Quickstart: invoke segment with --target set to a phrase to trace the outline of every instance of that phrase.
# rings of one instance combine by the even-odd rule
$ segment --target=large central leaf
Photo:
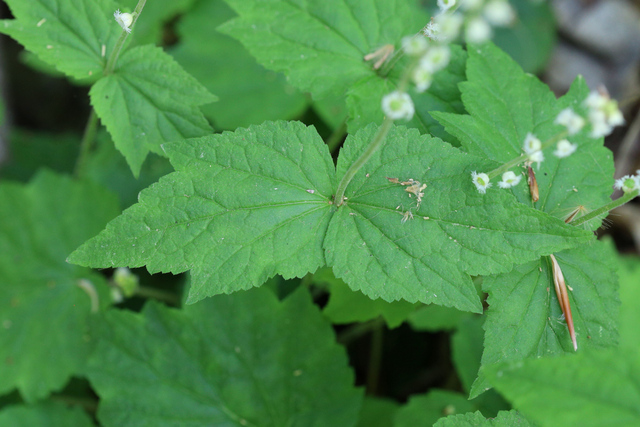
[[[298,123],[277,122],[167,145],[165,148],[176,171],[141,193],[139,202],[109,224],[101,234],[86,243],[69,257],[71,262],[98,267],[124,266],[137,267],[145,265],[150,272],[168,272],[177,273],[192,270],[192,281],[189,302],[194,302],[207,296],[261,285],[266,279],[278,273],[288,278],[296,276],[300,277],[324,264],[322,244],[330,216],[331,197],[335,181],[335,171],[328,150],[314,129]]]
[[[520,204],[507,192],[496,190],[481,196],[474,188],[470,178],[472,168],[488,168],[492,163],[461,152],[438,139],[420,135],[418,131],[397,127],[391,130],[384,143],[352,180],[346,191],[347,201],[331,220],[325,244],[327,260],[338,277],[343,278],[349,285],[373,298],[382,298],[388,301],[403,299],[450,306],[469,311],[481,311],[480,301],[468,274],[476,275],[510,271],[513,264],[533,260],[541,255],[567,248],[589,239],[589,233],[573,228],[554,218]],[[338,161],[338,176],[342,176],[374,137],[376,127],[370,126],[348,139]],[[405,181],[412,179],[427,185],[420,206],[401,185],[390,183],[388,177]]]

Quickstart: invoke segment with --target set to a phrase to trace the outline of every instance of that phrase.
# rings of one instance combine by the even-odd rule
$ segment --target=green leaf
[[[322,312],[335,324],[342,324],[368,321],[376,318],[382,316],[390,329],[395,328],[402,324],[415,309],[416,305],[404,301],[388,302],[381,299],[372,299],[364,295],[360,292],[351,290],[343,281],[334,277],[331,269],[321,270],[322,276],[320,278],[317,272],[314,276],[314,283],[322,282],[329,283],[330,289],[330,294],[329,301]]]
[[[620,299],[622,303],[620,310],[620,344],[624,346],[636,346],[640,339],[640,335],[638,331],[638,326],[640,323],[640,313],[637,309],[637,303],[640,299],[640,287],[637,282],[640,282],[640,263],[637,257],[628,257],[622,259],[622,265],[619,270],[620,282]]]
[[[385,399],[377,397],[366,396],[363,401],[358,422],[357,427],[393,427],[393,420],[400,406],[395,400]]]
[[[219,102],[202,107],[204,112],[216,128],[231,130],[253,124],[259,124],[267,120],[288,119],[300,115],[307,106],[306,98],[286,82],[284,76],[264,69],[249,54],[240,43],[216,30],[217,26],[237,15],[221,0],[208,0],[200,2],[182,18],[177,28],[182,42],[170,52],[180,64],[209,90],[219,96]]]
[[[150,1],[146,2],[140,17],[135,23],[135,27],[131,34],[133,41],[136,45],[151,44],[163,45],[164,26],[180,15],[189,12],[194,6],[195,0],[173,0],[168,2],[158,1]],[[121,4],[129,6],[129,9],[122,9],[132,13],[139,0],[120,0]]]
[[[459,393],[443,390],[434,389],[425,395],[416,396],[412,396],[408,403],[399,410],[395,418],[394,427],[425,427],[432,426],[443,416],[452,414],[469,412],[475,409],[474,405],[466,399],[466,397]]]
[[[428,21],[428,17],[412,2],[404,0],[364,0],[355,2],[343,0],[224,0],[238,13],[239,17],[221,26],[220,30],[238,39],[260,63],[269,69],[284,72],[292,84],[301,90],[311,92],[314,98],[319,99],[329,95],[341,95],[358,80],[376,75],[370,62],[363,61],[364,56],[387,44],[399,45],[401,37],[417,33]]]
[[[494,27],[494,34],[493,41],[522,67],[526,72],[534,74],[543,71],[557,43],[557,31],[554,14],[551,5],[546,2],[534,2],[527,0],[513,0],[509,3],[514,7],[518,18],[514,24],[508,27]]]
[[[454,308],[441,306],[440,305],[430,304],[421,307],[410,314],[408,321],[412,328],[417,331],[428,331],[435,332],[445,330],[452,330],[458,327],[463,320],[471,315],[467,312],[461,311]]]
[[[188,301],[192,303],[211,295],[259,286],[270,277],[280,274],[286,278],[301,277],[325,264],[322,244],[331,213],[331,197],[335,182],[334,166],[325,144],[314,129],[295,122],[268,122],[262,125],[166,145],[166,150],[176,171],[164,177],[156,184],[141,192],[139,202],[109,224],[106,230],[86,243],[70,256],[70,262],[97,267],[125,266],[136,267],[146,265],[150,273],[167,272],[178,273],[191,270],[192,283]]]
[[[104,277],[87,269],[70,265],[65,262],[66,255],[100,229],[119,212],[117,200],[113,195],[95,184],[74,181],[50,172],[41,172],[27,185],[6,182],[0,185],[0,254],[0,316],[3,326],[0,330],[0,358],[5,366],[0,371],[0,394],[17,388],[28,403],[45,397],[52,391],[61,389],[70,377],[80,371],[91,348],[93,335],[88,328],[92,313],[110,302]],[[96,301],[81,286],[94,289]]]
[[[197,106],[217,100],[204,87],[188,74],[168,55],[159,48],[151,46],[142,46],[127,51],[120,57],[115,72],[99,80],[90,90],[91,102],[101,120],[112,136],[116,147],[126,158],[136,178],[149,151],[162,154],[161,143],[201,136],[211,133],[211,128]]]
[[[415,115],[405,126],[417,128],[421,133],[426,133],[445,139],[451,139],[444,131],[443,127],[431,116],[431,112],[437,111],[461,114],[465,112],[460,96],[459,83],[465,80],[465,71],[466,53],[460,46],[451,45],[451,60],[446,69],[435,74],[433,83],[427,92],[419,93],[412,89],[408,90],[415,105]],[[384,117],[381,106],[381,99],[389,93],[396,90],[400,80],[400,73],[396,72],[385,78],[375,75],[359,81],[348,89],[347,104],[349,112],[348,129],[351,134],[371,123],[381,123]]]
[[[47,0],[6,0],[15,19],[0,21],[0,32],[8,35],[24,45],[26,49],[38,55],[41,60],[55,67],[60,71],[71,77],[84,80],[100,76],[117,39],[123,30],[112,18],[117,6],[112,0],[77,0],[73,1]]]
[[[462,384],[463,389],[468,393],[477,375],[482,354],[484,333],[482,327],[485,320],[484,316],[468,315],[460,324],[455,333],[451,336],[452,360]]]
[[[109,327],[104,329],[88,371],[89,378],[101,399],[97,417],[106,426],[230,425],[290,426],[346,426],[355,424],[361,404],[361,393],[353,387],[353,374],[349,367],[345,350],[336,344],[333,331],[304,290],[299,290],[281,303],[266,288],[215,297],[180,310],[171,309],[149,302],[140,314],[113,310],[106,316]]]
[[[487,419],[478,411],[471,413],[455,415],[440,419],[437,423],[434,424],[434,427],[534,427],[531,423],[516,411],[512,410],[513,411],[501,411],[495,419]]]
[[[559,112],[569,106],[579,112],[589,91],[583,78],[576,79],[569,93],[558,100],[546,85],[530,74],[525,74],[514,61],[492,44],[470,48],[467,63],[467,81],[461,85],[463,103],[470,115],[458,115],[443,113],[434,113],[434,117],[444,124],[446,131],[458,138],[466,151],[502,163],[521,155],[524,138],[530,131],[543,141],[559,133],[564,128],[553,123]],[[613,183],[613,165],[611,152],[603,146],[603,138],[593,140],[585,131],[568,138],[579,146],[577,152],[566,158],[560,159],[551,154],[556,147],[545,150],[545,160],[539,169],[534,168],[540,191],[540,199],[533,206],[563,220],[577,207],[584,206],[589,211],[609,202]],[[522,203],[532,205],[528,186],[523,182],[511,190]],[[592,230],[599,228],[599,220],[589,225]]]
[[[489,379],[495,386],[518,410],[541,426],[573,425],[578,426],[631,426],[640,425],[640,356],[637,339],[634,349],[627,348],[586,351],[582,353],[553,358],[529,359],[491,367],[486,370]]]
[[[15,427],[90,427],[94,425],[89,416],[78,406],[71,408],[62,403],[46,402],[33,405],[14,405],[4,408],[0,412],[0,425]]]
[[[517,266],[509,273],[498,276],[485,278],[484,287],[489,294],[488,303],[490,307],[485,324],[485,349],[482,359],[483,367],[500,362],[553,355],[574,351],[572,343],[554,289],[550,260],[545,258],[539,261]],[[617,277],[615,273],[616,255],[612,245],[596,241],[590,244],[555,254],[567,284],[574,290],[569,292],[573,321],[576,332],[579,351],[590,348],[614,346],[618,342],[617,325],[619,302],[617,288]],[[489,383],[482,368],[471,392],[472,398],[489,387]]]
[[[336,276],[343,279],[352,289],[359,290],[370,297],[391,301],[402,299],[455,307],[461,310],[480,312],[481,306],[475,287],[467,274],[478,275],[510,270],[514,264],[534,259],[545,253],[555,252],[589,240],[590,233],[569,226],[541,212],[526,208],[505,191],[491,191],[484,195],[477,193],[470,179],[471,171],[488,167],[489,163],[461,152],[438,139],[420,135],[417,131],[393,126],[381,147],[355,176],[346,190],[347,201],[332,218],[325,242],[326,257]],[[376,127],[370,126],[347,139],[338,159],[337,173],[340,178],[375,136]],[[402,181],[412,179],[427,184],[420,208],[404,187],[389,182],[387,177],[397,178]]]

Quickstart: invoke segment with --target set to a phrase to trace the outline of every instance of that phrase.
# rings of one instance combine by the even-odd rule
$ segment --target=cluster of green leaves
[[[579,151],[567,159],[548,159],[537,173],[542,197],[533,204],[525,186],[479,194],[470,182],[471,171],[487,171],[517,155],[527,131],[544,138],[559,131],[553,119],[566,106],[578,107],[588,90],[580,78],[560,100],[494,45],[453,47],[452,62],[426,94],[413,94],[417,116],[405,126],[393,126],[381,147],[348,184],[345,203],[338,207],[332,198],[348,167],[365,151],[381,120],[380,97],[397,86],[403,59],[387,73],[374,71],[362,56],[421,29],[429,16],[411,0],[385,0],[207,0],[174,2],[167,11],[150,1],[134,27],[132,44],[122,53],[112,73],[102,73],[122,31],[111,17],[118,5],[108,0],[7,0],[16,20],[1,22],[0,31],[16,39],[45,64],[90,88],[91,103],[108,132],[78,180],[42,170],[28,184],[0,183],[0,249],[9,256],[0,258],[0,361],[0,393],[17,389],[24,403],[0,410],[0,424],[33,425],[46,417],[66,425],[92,425],[86,414],[45,398],[63,389],[71,377],[85,377],[100,399],[96,417],[104,425],[378,425],[382,426],[551,425],[600,425],[606,420],[622,425],[640,421],[638,379],[637,313],[623,304],[619,350],[617,256],[610,244],[595,240],[590,231],[564,224],[563,215],[580,204],[590,209],[606,202],[611,192],[612,158],[600,141],[578,134]],[[465,394],[437,389],[413,398],[405,405],[368,397],[355,384],[344,347],[336,343],[332,324],[368,321],[380,317],[392,328],[406,321],[416,330],[452,330],[452,356]],[[139,313],[111,307],[110,285],[100,273],[89,268],[144,267],[151,273],[190,273],[186,307],[177,310],[149,301]],[[223,130],[295,116],[311,103],[321,116],[338,110],[339,119],[326,121],[336,129],[344,116],[349,133],[335,165],[328,147],[314,127],[292,121],[270,121],[214,135],[207,118]],[[573,352],[553,289],[548,254],[555,254],[569,284],[580,353]],[[281,299],[263,284],[276,274],[288,279],[307,276],[312,284],[329,288],[330,300],[321,312],[303,285]],[[116,169],[113,145],[121,152],[133,174],[151,182],[131,207],[131,189],[109,182],[121,201],[102,185]],[[149,44],[161,37],[161,24],[177,13],[186,13],[176,29],[181,41],[169,54]],[[426,183],[421,200],[387,178]],[[637,264],[622,283],[629,302],[637,291],[632,280],[640,274]],[[495,386],[519,412],[510,409],[490,388]],[[167,173],[167,165],[149,152],[168,157],[174,172]],[[253,86],[233,87],[236,78],[248,79]],[[220,103],[198,108],[216,99],[208,90],[220,95]]]

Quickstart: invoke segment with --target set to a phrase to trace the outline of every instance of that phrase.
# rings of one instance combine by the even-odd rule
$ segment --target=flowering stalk
[[[568,223],[573,225],[578,226],[587,222],[593,219],[601,216],[618,207],[627,203],[631,200],[636,197],[640,194],[640,190],[633,190],[635,191],[626,192],[623,196],[593,211],[588,214],[574,220]]]
[[[80,146],[80,152],[75,167],[74,173],[77,178],[83,175],[85,166],[93,144],[98,127],[98,118],[93,108],[92,108]],[[147,0],[139,0],[134,11],[130,16],[127,28],[123,30],[110,55],[103,71],[103,77],[113,73],[117,60],[131,29],[137,20]]]

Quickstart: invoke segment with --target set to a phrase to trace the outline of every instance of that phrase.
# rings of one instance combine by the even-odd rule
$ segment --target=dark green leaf
[[[382,398],[368,396],[364,398],[362,408],[360,412],[360,416],[356,427],[393,427],[393,420],[400,406],[396,401]]]
[[[501,411],[495,419],[486,419],[478,410],[474,413],[470,413],[458,415],[453,415],[439,420],[433,427],[534,427],[530,422],[517,412],[512,410],[513,411]]]
[[[466,397],[459,393],[443,390],[431,390],[427,395],[412,396],[408,403],[399,410],[395,419],[394,427],[424,427],[433,426],[441,417],[449,415],[468,412],[475,409],[474,405],[466,399]]]
[[[28,403],[44,397],[52,391],[61,389],[71,375],[78,374],[82,368],[92,344],[93,335],[88,326],[93,312],[110,303],[104,277],[87,269],[65,263],[66,255],[100,229],[119,212],[117,200],[114,196],[95,184],[78,182],[47,172],[39,173],[28,185],[6,183],[0,185],[0,256],[0,316],[3,326],[0,330],[0,360],[4,361],[0,373],[0,394],[17,388]],[[80,285],[95,292],[94,300]]]
[[[62,403],[44,402],[33,405],[17,405],[4,408],[0,412],[0,425],[10,427],[90,427],[94,425],[89,416],[78,406],[71,408]]]
[[[334,332],[304,290],[299,290],[281,303],[265,288],[215,297],[180,310],[169,309],[153,303],[148,303],[141,314],[113,310],[106,316],[109,328],[105,327],[88,372],[91,381],[101,398],[98,417],[105,426],[196,426],[205,425],[228,426],[347,426],[355,424],[361,404],[361,393],[353,387],[353,378],[344,349],[336,344]]]

